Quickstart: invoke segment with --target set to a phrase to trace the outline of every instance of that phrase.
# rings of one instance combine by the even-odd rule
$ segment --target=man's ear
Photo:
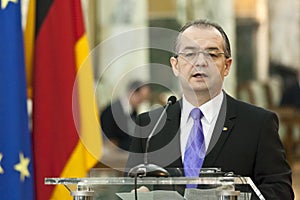
[[[178,68],[178,59],[173,56],[170,58],[170,64],[171,64],[174,75],[177,77],[179,73]]]
[[[232,63],[232,58],[227,58],[225,61],[225,65],[224,76],[227,76],[229,74],[231,65]]]

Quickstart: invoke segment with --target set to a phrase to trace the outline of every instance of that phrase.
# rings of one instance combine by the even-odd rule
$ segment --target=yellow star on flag
[[[20,178],[22,182],[24,181],[25,177],[30,177],[30,173],[29,172],[28,167],[30,160],[29,158],[24,158],[23,152],[19,154],[20,163],[16,164],[14,167],[15,170],[20,172]]]
[[[0,174],[3,174],[4,172],[3,168],[2,168],[0,164]],[[3,157],[3,156],[0,152],[0,163],[1,161]]]
[[[1,8],[4,10],[7,6],[9,2],[17,3],[19,1],[17,0],[2,0],[1,3]]]

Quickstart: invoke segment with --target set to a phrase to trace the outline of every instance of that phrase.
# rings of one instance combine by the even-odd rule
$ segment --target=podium
[[[134,192],[130,192],[136,187],[145,186],[150,189],[151,192],[141,193],[137,193],[139,199],[169,199],[176,200],[177,196],[181,199],[192,200],[196,199],[207,200],[256,200],[266,200],[249,177],[244,177],[227,175],[221,176],[207,175],[193,178],[181,177],[137,177],[133,178],[129,177],[124,177],[122,172],[106,170],[102,169],[98,169],[93,171],[89,177],[83,178],[45,178],[45,185],[64,185],[69,191],[74,200],[98,200],[107,199],[111,200],[130,199],[135,200]],[[186,184],[198,184],[198,189],[185,189]],[[167,195],[175,195],[170,198],[161,198],[161,196],[165,196]],[[181,192],[179,188],[183,189]],[[141,197],[138,195],[144,195]]]

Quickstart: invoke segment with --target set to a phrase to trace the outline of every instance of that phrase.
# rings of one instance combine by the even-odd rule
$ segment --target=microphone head
[[[177,98],[174,96],[170,96],[168,99],[168,104],[172,105],[173,104],[176,102]]]

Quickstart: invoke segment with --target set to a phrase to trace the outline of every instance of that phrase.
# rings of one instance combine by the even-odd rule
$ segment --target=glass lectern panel
[[[170,199],[174,200],[178,199],[187,200],[194,200],[196,199],[207,200],[264,200],[265,199],[249,177],[241,177],[228,174],[223,175],[217,174],[206,174],[202,176],[193,178],[188,178],[180,176],[166,177],[126,177],[122,171],[110,169],[102,169],[92,169],[89,177],[83,178],[45,178],[45,184],[50,185],[54,185],[61,184],[66,186],[71,192],[70,194],[74,200],[121,200],[119,199],[130,200],[140,199],[142,200],[153,199],[157,200],[162,199]],[[197,184],[197,189],[186,189],[186,184]],[[135,192],[134,188],[139,188],[142,190],[148,189],[148,192]]]

